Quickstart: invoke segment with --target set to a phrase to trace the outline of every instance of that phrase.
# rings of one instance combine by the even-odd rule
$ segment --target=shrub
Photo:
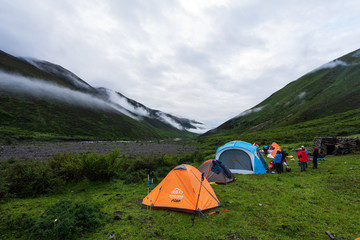
[[[9,195],[9,191],[8,186],[6,182],[4,177],[0,174],[0,202],[7,199]]]
[[[142,182],[147,175],[146,171],[144,170],[138,170],[133,172],[132,172],[128,174],[124,174],[119,178],[125,181],[123,182],[127,184],[133,183],[137,183]]]
[[[165,177],[175,166],[171,167],[167,166],[162,166],[164,167],[157,167],[155,171],[154,172],[155,179],[157,180],[157,179]]]
[[[165,155],[157,157],[144,157],[132,159],[122,156],[121,161],[121,171],[118,176],[127,183],[135,183],[142,182],[147,176],[147,170],[149,169],[154,172],[155,180],[156,182],[156,179],[165,177],[173,168],[180,164],[186,163],[203,162],[205,154],[198,152],[193,152],[195,153],[179,156],[169,156]]]
[[[68,153],[66,154],[56,154],[53,160],[49,161],[49,163],[52,169],[67,182],[75,181],[79,181],[83,179],[84,177],[82,158],[87,157],[83,154],[78,154]]]
[[[24,230],[29,229],[27,228],[31,227],[32,219],[29,214],[23,213],[19,214],[10,215],[4,214],[0,215],[0,232],[3,234],[10,233],[17,238],[19,238],[24,234]]]
[[[86,177],[90,180],[109,180],[114,177],[119,173],[120,169],[120,163],[118,158],[119,154],[119,150],[116,150],[107,155],[105,154],[98,154],[94,153],[90,155],[88,155],[84,158],[82,163],[85,177]]]
[[[202,163],[206,160],[208,159],[205,159],[205,153],[203,152],[196,151],[190,155],[190,161],[188,162],[193,162]]]
[[[130,158],[125,155],[119,156],[119,150],[115,150],[109,154],[86,153],[82,154],[57,154],[54,159],[49,164],[56,174],[62,177],[66,181],[80,181],[85,177],[92,181],[101,180],[109,180],[115,177],[118,177],[128,183],[134,183],[141,182],[147,175],[147,170],[149,169],[155,172],[155,177],[164,177],[171,169],[180,164],[197,162],[201,163],[204,161],[205,154],[201,152],[193,152],[195,153],[179,156],[169,156],[165,155],[156,157],[144,157]]]
[[[103,224],[103,219],[104,214],[101,210],[99,205],[84,201],[74,203],[68,200],[57,202],[43,213],[41,217],[35,218],[34,217],[32,225],[27,231],[32,239],[72,239],[76,237],[76,235],[87,232],[93,232],[95,229]]]
[[[66,154],[57,154],[54,159],[50,161],[50,165],[54,171],[66,181],[68,182],[73,181],[80,181],[85,177],[92,181],[101,180],[108,180],[112,178],[117,176],[121,169],[121,163],[119,157],[119,150],[115,150],[109,154],[99,154],[95,153],[89,154],[90,153],[74,154],[70,153]]]
[[[28,161],[24,163],[17,162],[8,166],[5,172],[5,179],[8,184],[9,193],[17,197],[34,197],[46,193],[53,192],[58,189],[64,185],[64,181],[59,177],[53,171],[48,164],[40,162]]]

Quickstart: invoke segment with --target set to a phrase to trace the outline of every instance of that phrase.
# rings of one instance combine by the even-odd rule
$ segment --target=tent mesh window
[[[250,156],[245,152],[241,150],[237,149],[232,149],[224,151],[221,155],[220,154],[219,161],[220,161],[230,169],[240,169],[253,171],[253,169]]]

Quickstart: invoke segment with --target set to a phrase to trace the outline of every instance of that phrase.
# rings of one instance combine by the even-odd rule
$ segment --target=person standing
[[[317,160],[319,153],[319,152],[318,148],[314,145],[313,146],[313,169],[317,169]]]
[[[277,173],[281,173],[282,157],[281,151],[277,151],[277,152],[274,158],[274,162],[275,168],[277,172]]]
[[[264,145],[263,147],[263,151],[266,158],[267,157],[269,148],[267,145]]]
[[[306,151],[307,156],[309,156],[309,151],[308,150],[304,148],[305,153]],[[307,169],[309,162],[306,162],[306,165],[305,165]],[[303,146],[302,145],[302,147],[303,147]]]
[[[286,158],[288,156],[288,152],[287,154],[286,150],[282,150],[282,166],[284,164],[287,168],[288,166]]]
[[[301,172],[306,171],[306,170],[308,159],[307,152],[306,154],[305,147],[303,146],[301,146],[301,149],[298,153],[298,157],[301,170]]]
[[[283,150],[278,150],[278,152],[276,152],[281,154],[281,158],[280,171],[283,172],[284,172],[283,163],[284,154]]]

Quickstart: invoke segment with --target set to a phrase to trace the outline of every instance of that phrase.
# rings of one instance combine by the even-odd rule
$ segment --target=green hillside
[[[28,77],[43,79],[47,81],[55,83],[55,84],[63,86],[71,89],[75,89],[74,85],[71,84],[53,75],[41,70],[30,64],[26,61],[8,54],[0,50],[0,70],[2,70],[9,73],[17,74]]]
[[[51,139],[55,138],[66,139],[99,139],[103,140],[108,139],[156,139],[170,137],[193,137],[195,134],[179,130],[169,125],[155,119],[146,118],[142,121],[138,121],[123,114],[118,111],[111,111],[110,108],[104,109],[93,107],[86,107],[79,104],[65,103],[56,99],[41,98],[34,94],[22,92],[16,92],[0,87],[0,134],[0,138],[33,139]],[[66,89],[79,91],[79,94],[97,94],[97,90],[79,79],[74,80],[86,87],[82,88],[71,82],[67,75],[53,74],[43,71],[24,60],[12,56],[0,51],[0,70],[7,73],[40,79],[63,87]],[[59,70],[63,69],[59,66]]]
[[[358,127],[351,127],[347,126],[347,114],[343,115],[339,114],[360,109],[360,58],[359,49],[327,64],[305,75],[281,89],[256,106],[234,118],[226,122],[217,128],[205,134],[204,136],[246,136],[252,139],[256,136],[260,135],[259,130],[262,137],[269,133],[279,132],[283,131],[288,133],[285,140],[290,141],[295,141],[300,138],[311,140],[314,135],[340,135],[355,134],[359,132]],[[360,118],[356,118],[351,122],[355,126],[360,126]],[[329,119],[334,119],[338,119],[336,130]],[[288,132],[302,125],[301,130],[294,132],[292,136]],[[312,135],[300,137],[305,132],[311,128]],[[322,124],[310,128],[314,123]],[[352,115],[353,111],[348,114]]]
[[[114,139],[130,137],[130,138],[160,137],[156,132],[149,127],[139,124],[131,118],[115,113],[78,107],[65,107],[59,103],[35,99],[15,97],[1,92],[0,100],[2,103],[0,115],[1,123],[0,133],[3,137],[22,138],[44,137],[77,138],[110,139]]]

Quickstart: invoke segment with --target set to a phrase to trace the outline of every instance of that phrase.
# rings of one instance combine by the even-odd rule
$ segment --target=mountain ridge
[[[81,109],[83,114],[81,122],[90,129],[89,133],[82,131],[51,131],[51,134],[67,134],[71,132],[70,136],[81,135],[98,139],[95,122],[102,118],[107,120],[100,124],[106,126],[106,121],[111,122],[111,127],[105,128],[111,138],[153,138],[195,136],[189,130],[201,131],[204,125],[194,120],[174,116],[158,110],[153,110],[138,102],[110,89],[93,87],[77,76],[59,65],[44,61],[27,58],[16,58],[0,50],[0,81],[0,88],[2,104],[0,111],[0,118],[2,122],[0,130],[9,135],[16,136],[16,131],[36,134],[46,134],[47,125],[49,121],[56,122],[56,117],[61,119],[67,114],[67,110]],[[43,123],[34,122],[32,128],[24,119],[31,118],[34,114],[22,108],[21,103],[36,110],[41,113],[38,117]],[[59,112],[54,119],[50,120],[49,115],[55,109]],[[104,115],[112,111],[111,116],[119,121],[119,124]],[[91,115],[95,123],[89,123],[85,115]],[[64,129],[69,128],[64,124],[54,124]],[[70,114],[76,121],[76,111]],[[131,127],[135,129],[119,129]],[[107,134],[99,134],[106,138]],[[118,134],[113,134],[114,128]],[[96,132],[95,137],[91,132]],[[9,130],[15,126],[15,130]],[[35,107],[36,103],[41,105]],[[45,133],[42,128],[46,129]],[[67,124],[71,124],[68,120]]]
[[[46,61],[41,61],[33,59],[25,59],[30,63],[44,71],[54,75],[72,85],[77,89],[81,91],[87,92],[93,95],[106,101],[113,102],[110,98],[112,92],[117,95],[124,99],[129,105],[130,103],[132,109],[124,108],[131,114],[133,109],[143,111],[148,113],[146,117],[155,118],[171,125],[177,124],[177,128],[181,130],[193,130],[199,127],[195,125],[204,125],[197,121],[179,117],[177,117],[171,114],[165,113],[159,110],[155,110],[145,106],[145,105],[138,102],[125,96],[124,94],[108,89],[104,87],[94,88],[86,82],[71,72],[60,66]],[[164,119],[165,116],[169,120],[175,122],[172,124],[168,121]],[[138,117],[136,113],[134,118]]]
[[[359,49],[352,52],[319,67],[290,83],[271,95],[263,101],[251,108],[228,120],[216,128],[209,131],[201,136],[240,134],[243,134],[288,126],[309,121],[314,120],[360,108],[360,51]]]

